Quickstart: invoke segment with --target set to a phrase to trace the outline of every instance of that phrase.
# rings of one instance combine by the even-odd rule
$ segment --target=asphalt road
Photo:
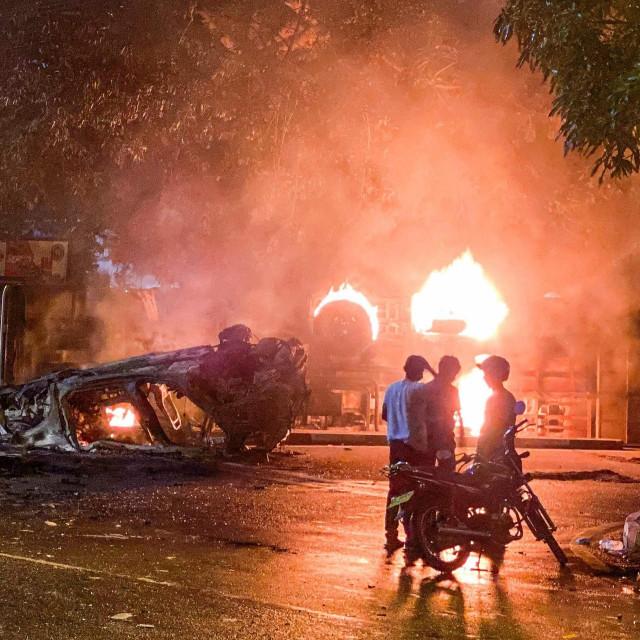
[[[421,566],[405,570],[400,553],[387,563],[382,550],[382,521],[386,488],[379,471],[385,462],[385,448],[312,447],[274,456],[268,464],[214,463],[177,457],[121,456],[33,456],[26,461],[0,456],[0,495],[4,516],[0,526],[0,638],[23,640],[153,638],[223,639],[230,638],[498,638],[503,639],[640,638],[640,598],[630,581],[594,575],[577,560],[561,571],[545,546],[530,537],[509,546],[501,573],[496,577],[474,558],[448,580]],[[558,479],[536,479],[534,487],[559,526],[558,539],[564,546],[582,529],[618,519],[640,507],[640,454],[617,452],[536,451],[527,462],[527,468]]]

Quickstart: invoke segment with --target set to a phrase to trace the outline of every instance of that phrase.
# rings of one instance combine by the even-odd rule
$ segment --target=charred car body
[[[270,451],[285,437],[303,408],[308,396],[306,376],[307,354],[298,339],[265,338],[255,343],[251,343],[251,331],[243,325],[235,325],[219,333],[220,344],[216,346],[201,346],[162,353],[148,354],[84,369],[69,369],[50,374],[18,386],[0,387],[0,417],[5,433],[4,438],[27,447],[44,447],[71,450],[81,450],[98,441],[116,440],[137,444],[143,443],[193,445],[210,443],[213,430],[217,427],[223,432],[227,451],[240,451],[251,438],[258,448]]]

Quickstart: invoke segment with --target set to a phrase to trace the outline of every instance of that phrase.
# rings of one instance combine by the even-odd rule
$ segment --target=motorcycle
[[[531,475],[523,472],[521,461],[529,456],[529,452],[518,453],[515,444],[516,436],[527,424],[526,419],[508,429],[503,438],[503,453],[492,460],[486,460],[477,455],[463,454],[457,458],[457,472],[449,472],[430,467],[413,467],[404,461],[388,466],[388,475],[401,475],[411,490],[392,499],[388,508],[399,507],[405,520],[409,537],[409,548],[414,549],[428,565],[441,572],[451,572],[462,566],[472,551],[500,556],[506,545],[523,537],[525,523],[537,540],[545,542],[562,567],[567,563],[567,557],[553,535],[557,528],[530,485]]]

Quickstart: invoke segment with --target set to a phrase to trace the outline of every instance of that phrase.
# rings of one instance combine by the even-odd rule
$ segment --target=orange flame
[[[313,314],[314,318],[318,316],[324,307],[333,302],[345,301],[353,303],[361,307],[366,313],[370,323],[372,339],[377,340],[379,333],[380,327],[378,315],[378,307],[373,305],[363,293],[353,288],[348,282],[344,282],[338,289],[334,290],[332,286],[328,293],[317,306]]]
[[[485,381],[483,372],[479,368],[474,368],[459,378],[458,384],[462,418],[465,428],[469,429],[473,435],[479,435],[484,419],[486,402],[491,394],[491,390]],[[479,363],[487,356],[481,356],[476,359]]]
[[[419,292],[413,295],[411,306],[412,321],[415,329],[421,333],[431,333],[434,321],[451,320],[465,321],[465,328],[460,334],[481,341],[494,337],[509,311],[499,292],[485,274],[481,265],[475,261],[470,251],[468,250],[442,270],[432,272]]]
[[[122,404],[114,405],[105,407],[106,414],[109,418],[109,427],[116,428],[129,428],[139,426],[139,422],[136,414],[132,406],[126,402]]]

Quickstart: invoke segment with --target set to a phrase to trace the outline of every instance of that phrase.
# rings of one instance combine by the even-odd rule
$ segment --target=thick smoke
[[[507,332],[527,339],[541,322],[542,295],[553,290],[564,299],[561,331],[585,334],[577,343],[589,346],[595,325],[622,337],[620,319],[629,307],[628,286],[621,274],[639,239],[630,222],[635,213],[636,180],[600,186],[589,176],[590,160],[563,156],[562,143],[555,140],[558,122],[548,118],[551,100],[540,76],[515,68],[516,48],[496,46],[490,33],[496,2],[441,2],[423,15],[411,15],[372,37],[338,49],[329,37],[313,42],[313,60],[297,71],[294,61],[286,61],[313,89],[313,101],[280,101],[264,126],[277,130],[273,146],[265,151],[260,170],[248,173],[241,185],[228,186],[217,175],[182,175],[162,192],[128,212],[127,242],[139,271],[157,274],[164,286],[177,285],[158,294],[160,321],[146,324],[150,335],[163,335],[157,346],[181,346],[214,339],[216,329],[227,322],[248,322],[258,334],[307,332],[310,297],[348,279],[373,297],[394,296],[409,299],[435,267],[440,269],[469,247],[502,292],[512,311]],[[113,324],[113,304],[100,308]],[[124,188],[120,178],[113,193]]]

